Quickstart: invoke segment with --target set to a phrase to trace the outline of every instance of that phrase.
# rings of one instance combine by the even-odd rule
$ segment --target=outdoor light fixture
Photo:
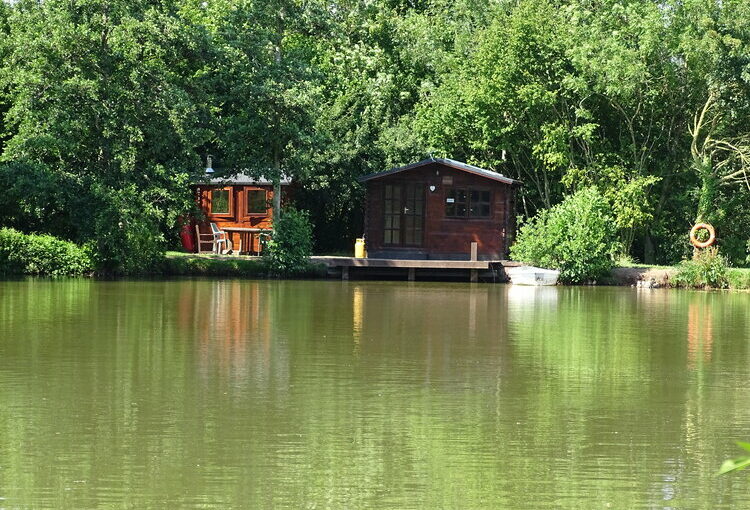
[[[205,172],[207,174],[212,174],[214,173],[214,169],[212,167],[212,156],[208,154],[207,158]]]

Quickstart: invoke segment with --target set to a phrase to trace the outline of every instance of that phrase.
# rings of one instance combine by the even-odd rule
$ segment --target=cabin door
[[[423,236],[424,192],[423,185],[408,183],[406,184],[385,184],[384,213],[384,244],[394,246],[408,246],[417,247],[422,246]]]

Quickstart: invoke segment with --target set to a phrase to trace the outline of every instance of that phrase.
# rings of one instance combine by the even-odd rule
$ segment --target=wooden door
[[[419,184],[408,183],[404,184],[386,184],[384,200],[384,244],[392,246],[417,247],[422,246],[423,238],[424,210],[424,193],[423,186]]]

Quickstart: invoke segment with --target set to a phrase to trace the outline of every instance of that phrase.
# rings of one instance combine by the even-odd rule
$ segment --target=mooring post
[[[411,267],[412,268],[408,268],[408,281],[415,281],[415,268]]]
[[[344,280],[349,280],[349,266],[342,266],[341,273],[341,279]]]
[[[478,246],[477,242],[472,242],[471,245],[471,251],[470,260],[473,261],[477,261]]]
[[[478,282],[478,270],[476,269],[471,269],[470,272],[470,280],[473,284],[474,283]]]

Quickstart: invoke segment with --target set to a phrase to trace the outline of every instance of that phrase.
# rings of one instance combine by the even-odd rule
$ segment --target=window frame
[[[209,215],[215,217],[233,217],[234,205],[234,193],[233,187],[229,186],[218,188],[213,188],[209,189],[208,198],[209,211]],[[216,191],[227,191],[228,195],[227,206],[227,212],[215,212],[213,209],[214,204],[214,200],[213,193]]]
[[[269,202],[269,190],[264,188],[256,187],[245,187],[244,192],[244,217],[265,217],[269,216]],[[264,196],[265,206],[263,212],[253,212],[249,211],[250,202],[249,197],[250,193],[254,192],[263,192]]]
[[[493,215],[493,193],[492,189],[486,187],[466,186],[451,186],[445,188],[445,195],[443,207],[444,218],[454,220],[490,220]],[[472,202],[471,195],[473,191],[479,193],[486,192],[490,194],[487,202],[483,201],[477,201],[478,204],[484,204],[488,205],[488,214],[480,216],[471,214],[472,206]],[[459,202],[453,202],[454,206],[458,204],[465,204],[465,215],[460,215],[454,214],[449,216],[448,212],[449,200],[449,196],[453,191],[454,196],[462,190],[465,194],[465,201]]]

